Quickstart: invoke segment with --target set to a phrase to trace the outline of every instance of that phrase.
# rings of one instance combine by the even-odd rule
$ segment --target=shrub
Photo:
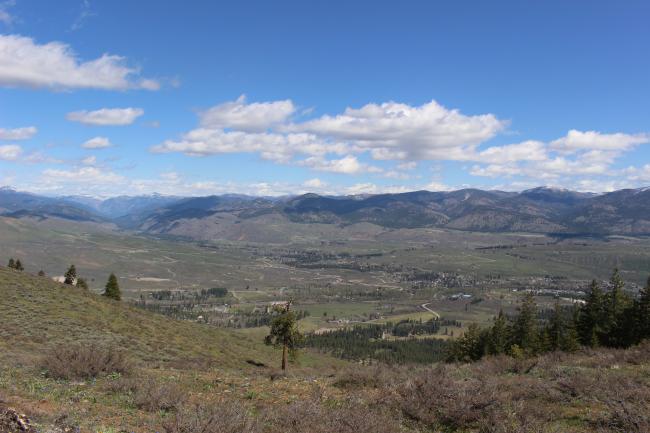
[[[66,345],[54,347],[42,360],[41,365],[46,371],[47,375],[54,378],[65,379],[87,379],[94,378],[103,374],[115,373],[126,374],[131,371],[131,364],[127,359],[123,352],[117,350],[111,346],[87,345]]]
[[[261,431],[259,422],[248,414],[247,409],[240,404],[233,402],[225,402],[217,405],[195,405],[183,407],[173,418],[166,421],[163,426],[165,433],[194,433],[198,432],[207,433],[256,433]]]
[[[134,401],[135,405],[139,408],[150,412],[161,411],[177,411],[185,399],[185,396],[179,386],[173,383],[161,383],[152,378],[139,380],[135,386]]]

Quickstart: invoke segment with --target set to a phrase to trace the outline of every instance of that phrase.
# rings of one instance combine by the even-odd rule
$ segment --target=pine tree
[[[76,286],[84,290],[89,290],[89,287],[85,279],[81,277],[77,278]]]
[[[606,335],[605,344],[609,346],[618,347],[625,345],[626,336],[628,327],[624,325],[629,324],[626,319],[628,316],[624,313],[628,312],[630,305],[630,299],[623,290],[625,284],[620,275],[619,270],[615,268],[610,281],[610,289],[605,298],[605,320],[604,327]]]
[[[113,273],[111,273],[106,284],[104,293],[103,294],[105,297],[119,301],[121,298],[121,294],[117,278]]]
[[[15,260],[12,258],[10,258],[8,262],[8,263],[7,267],[13,269],[15,269]]]
[[[580,341],[584,346],[597,347],[602,343],[603,335],[603,328],[605,319],[604,302],[604,295],[597,281],[593,280],[587,292],[585,303],[580,310],[577,325],[577,329]]]
[[[565,331],[565,325],[564,321],[560,307],[559,302],[556,301],[552,315],[547,330],[549,341],[549,345],[548,349],[553,351],[558,350],[561,348],[562,343]]]
[[[296,356],[298,347],[303,338],[302,334],[298,330],[296,314],[290,309],[292,301],[290,300],[285,307],[277,310],[277,314],[271,322],[269,334],[265,338],[265,344],[278,347],[282,346],[282,356],[281,369],[286,372],[287,366],[287,355]]]
[[[646,285],[640,292],[636,308],[636,325],[637,331],[636,340],[640,341],[644,339],[650,339],[650,278],[649,276]]]
[[[509,332],[507,318],[501,309],[498,315],[495,319],[492,327],[489,332],[487,350],[489,354],[494,355],[502,354],[506,353],[510,345],[509,342]]]
[[[15,264],[14,268],[19,271],[23,271],[24,270],[24,266],[23,266],[21,261],[19,260],[21,259],[17,259],[15,263]]]
[[[567,321],[565,325],[565,331],[560,342],[560,350],[568,352],[573,352],[579,349],[580,345],[579,337],[577,329],[577,325],[579,316],[579,309],[573,307],[573,312],[571,320]]]
[[[74,264],[72,264],[68,269],[65,274],[64,284],[70,285],[74,285],[77,278],[77,273]]]
[[[515,321],[513,328],[513,343],[519,346],[527,354],[536,354],[539,350],[539,335],[537,323],[537,307],[532,293],[528,293],[519,309],[519,314]]]

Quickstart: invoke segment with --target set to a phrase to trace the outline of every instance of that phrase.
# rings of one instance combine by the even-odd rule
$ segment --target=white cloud
[[[492,114],[469,116],[462,114],[457,110],[450,110],[434,101],[418,106],[411,106],[406,104],[391,102],[380,104],[368,104],[358,109],[348,108],[342,114],[334,116],[326,115],[314,120],[287,126],[287,130],[309,132],[319,135],[352,142],[361,149],[372,151],[375,159],[403,159],[408,158],[413,160],[432,159],[464,159],[463,151],[479,144],[493,137],[507,126],[507,122],[500,120]]]
[[[137,108],[127,107],[129,108],[111,108],[113,109],[104,108],[93,111],[86,111],[86,110],[71,112],[66,115],[66,119],[88,125],[105,126],[120,126],[132,124],[136,119],[144,114],[144,110]]]
[[[82,147],[86,149],[98,149],[110,147],[112,146],[112,144],[108,138],[104,137],[95,137],[93,138],[88,140],[82,144]]]
[[[613,169],[615,161],[625,152],[650,141],[650,134],[605,133],[571,130],[564,137],[548,142],[529,140],[513,144],[478,147],[508,127],[508,123],[492,114],[468,115],[445,107],[434,101],[418,106],[392,102],[365,105],[360,108],[348,108],[338,115],[324,115],[311,120],[299,121],[311,112],[296,114],[296,108],[290,100],[250,103],[242,96],[236,100],[217,105],[199,114],[200,126],[189,131],[176,140],[167,140],[150,150],[161,153],[178,152],[193,156],[204,156],[228,153],[254,153],[265,159],[280,163],[307,167],[313,170],[353,175],[372,173],[388,178],[404,180],[420,177],[408,172],[417,169],[419,161],[466,161],[475,164],[462,169],[475,176],[512,179],[511,184],[569,182],[576,184],[580,179],[617,175],[621,171]],[[395,161],[394,167],[385,169],[363,162],[367,158]],[[434,182],[424,187],[437,190],[448,189],[444,184]]]
[[[418,107],[395,103],[369,104],[359,109],[347,108],[343,115],[322,117],[301,123],[287,123],[296,109],[290,100],[256,103],[247,103],[243,96],[238,99],[218,105],[200,114],[200,126],[184,134],[177,140],[168,140],[151,148],[154,153],[180,152],[192,156],[203,156],[227,153],[258,153],[262,158],[281,163],[291,163],[310,167],[316,170],[352,174],[363,172],[380,173],[382,169],[360,163],[354,154],[369,153],[372,158],[380,160],[406,160],[399,170],[414,169],[419,159],[468,160],[478,144],[490,138],[505,127],[506,122],[499,120],[493,115],[466,116],[455,110],[449,110],[433,101]],[[296,155],[309,155],[308,159],[295,161]],[[403,178],[404,176],[390,172],[389,176]],[[339,159],[332,159],[329,154],[343,156]]]
[[[0,160],[13,161],[18,159],[22,153],[22,148],[18,145],[0,145]]]
[[[241,95],[236,101],[231,101],[220,104],[200,113],[200,123],[203,128],[218,129],[232,129],[247,132],[262,132],[267,130],[271,127],[284,122],[295,112],[295,108],[291,100],[286,100],[269,102],[253,103],[247,104],[245,95]]]
[[[122,176],[109,171],[104,171],[96,167],[83,167],[69,170],[48,169],[44,170],[42,174],[44,179],[50,183],[66,183],[68,182],[94,184],[112,182],[122,182],[126,179]]]
[[[435,181],[433,181],[426,185],[424,189],[426,190],[435,192],[440,191],[450,191],[453,189],[452,188],[442,183]]]
[[[499,146],[492,146],[480,152],[473,158],[480,162],[500,164],[511,162],[524,161],[542,161],[547,159],[547,151],[544,143],[539,141],[530,140],[521,143]]]
[[[522,174],[522,169],[516,165],[498,164],[490,164],[486,166],[481,166],[475,165],[470,169],[470,174],[474,176],[491,177],[510,177],[510,176]]]
[[[221,129],[198,128],[184,134],[180,140],[167,140],[163,144],[152,147],[153,153],[181,152],[191,156],[203,156],[227,153],[258,153],[265,159],[281,162],[288,162],[294,154],[299,153],[311,155],[323,155],[327,153],[333,153],[342,154],[347,150],[346,146],[335,143],[328,143],[311,134],[299,133],[286,135],[273,133],[251,133],[240,131],[225,131]]]
[[[0,140],[24,140],[32,138],[37,132],[37,128],[33,126],[25,127],[12,129],[8,129],[0,128]]]
[[[373,173],[378,173],[382,171],[380,168],[372,166],[359,162],[355,156],[351,155],[348,155],[340,159],[327,159],[318,156],[310,157],[298,162],[298,164],[309,167],[315,170],[322,171],[346,174]]]
[[[67,44],[59,42],[51,42],[43,44],[39,44],[30,38],[17,35],[0,35],[0,86],[15,87],[45,88],[54,90],[84,88],[91,88],[109,90],[124,90],[138,88],[153,90],[159,89],[159,85],[155,80],[139,78],[139,73],[138,69],[126,65],[126,59],[120,56],[105,54],[96,59],[88,61],[81,61]]]
[[[573,152],[579,150],[598,150],[621,151],[628,150],[637,145],[650,142],[650,134],[627,134],[621,133],[605,134],[595,131],[586,131],[570,130],[566,136],[551,142],[551,147],[555,150],[566,152]]]
[[[317,178],[313,178],[308,180],[303,183],[303,187],[304,186],[308,188],[322,188],[328,185],[327,184],[327,183]]]

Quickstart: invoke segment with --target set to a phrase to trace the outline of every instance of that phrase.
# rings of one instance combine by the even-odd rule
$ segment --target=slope
[[[262,343],[233,332],[195,323],[175,321],[165,317],[140,310],[125,304],[108,300],[100,296],[54,282],[48,278],[32,276],[0,267],[0,362],[32,362],[43,355],[49,347],[77,342],[114,344],[127,351],[132,358],[143,365],[168,365],[182,369],[199,363],[227,368],[244,368],[248,358],[267,363],[272,362],[278,357],[270,348],[265,347]]]

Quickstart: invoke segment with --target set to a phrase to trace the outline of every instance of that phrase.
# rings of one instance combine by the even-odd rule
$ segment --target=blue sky
[[[650,5],[645,1],[491,1],[327,1],[249,1],[227,2],[196,1],[0,0],[0,185],[47,194],[84,194],[100,196],[153,193],[193,195],[233,192],[260,195],[276,195],[308,192],[345,194],[471,187],[518,190],[545,185],[595,192],[650,185]]]

